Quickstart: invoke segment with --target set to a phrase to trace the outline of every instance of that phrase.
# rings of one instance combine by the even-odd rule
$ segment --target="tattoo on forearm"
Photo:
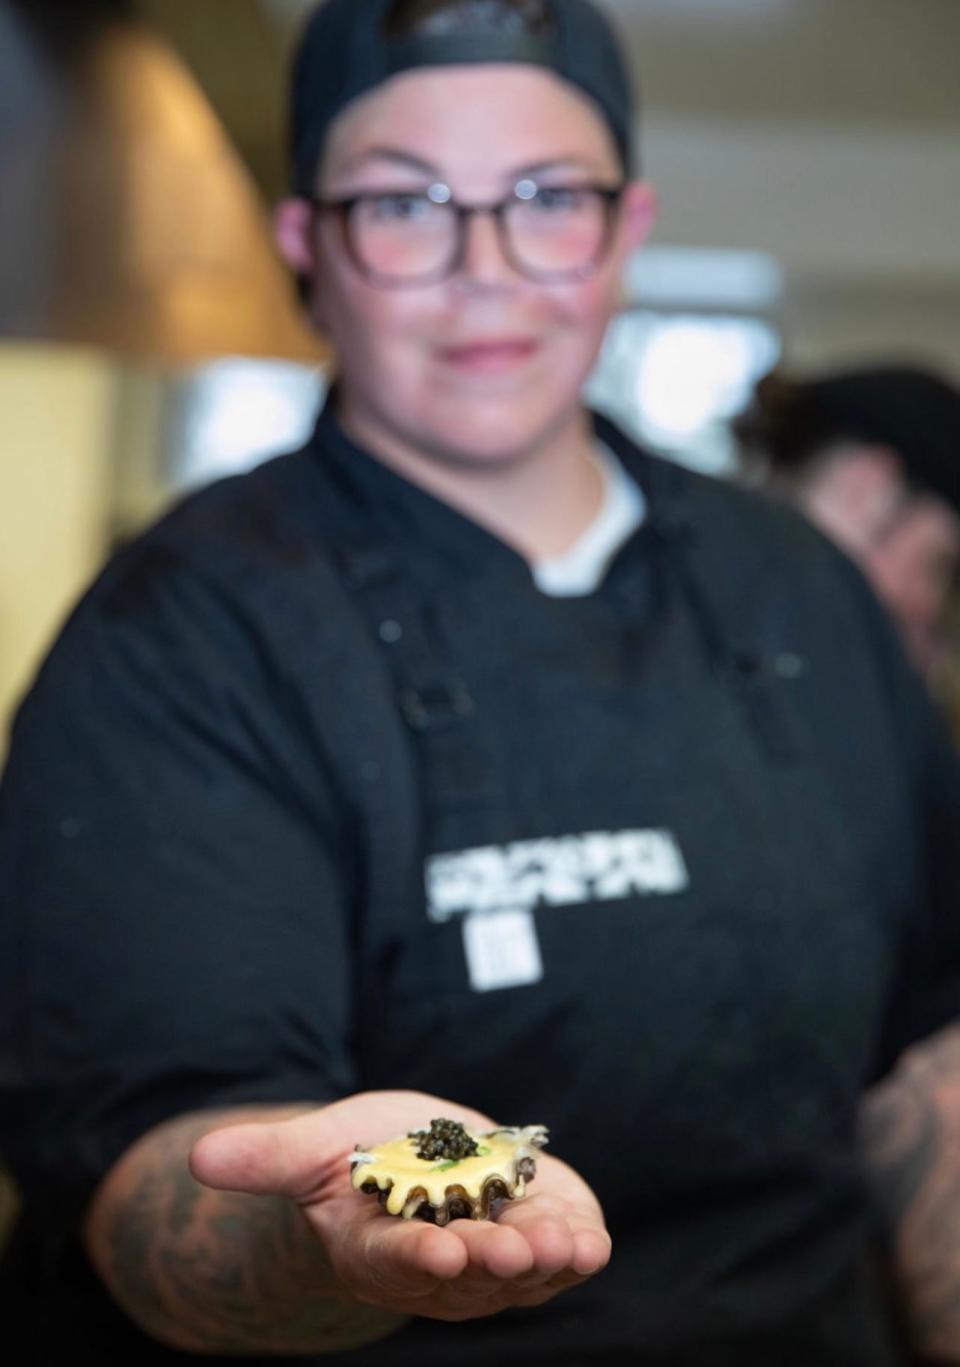
[[[918,1346],[926,1353],[960,1363],[960,1030],[951,1029],[913,1049],[897,1070],[866,1097],[861,1111],[860,1142],[875,1202],[884,1222],[908,1321]]]
[[[193,1119],[167,1131],[152,1144],[148,1164],[139,1166],[134,1184],[122,1203],[109,1212],[106,1228],[108,1279],[120,1303],[147,1332],[169,1342],[174,1329],[178,1342],[200,1352],[215,1354],[299,1354],[348,1350],[381,1338],[401,1322],[398,1318],[354,1302],[338,1292],[323,1247],[298,1207],[285,1199],[214,1192],[193,1181],[185,1161],[191,1143],[210,1128],[210,1121]]]

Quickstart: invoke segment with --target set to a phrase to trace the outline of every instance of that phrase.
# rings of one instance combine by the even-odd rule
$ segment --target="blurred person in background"
[[[936,669],[947,646],[948,611],[960,566],[960,391],[945,378],[922,368],[889,365],[857,368],[798,381],[776,372],[759,381],[750,407],[735,424],[752,475],[758,475],[768,490],[787,497],[858,563],[895,620],[915,666],[929,677]]]
[[[81,1350],[103,1362],[173,1362],[184,1355],[375,1364],[636,1364],[640,1367],[889,1367],[909,1362],[870,1259],[880,1230],[911,1343],[960,1361],[955,1037],[960,994],[960,789],[953,751],[886,621],[848,562],[788,510],[648,457],[580,398],[617,300],[623,265],[651,228],[653,195],[631,172],[632,105],[623,63],[605,21],[583,0],[330,0],[307,27],[294,77],[294,190],[277,215],[280,246],[338,357],[338,377],[308,448],[196,495],[115,558],[68,623],[18,717],[0,799],[0,1143],[21,1184],[25,1208],[6,1267],[7,1328],[47,1363]],[[444,1116],[478,1124],[549,1123],[553,1139],[528,1196],[487,1221],[394,1219],[348,1184],[349,1153]]]

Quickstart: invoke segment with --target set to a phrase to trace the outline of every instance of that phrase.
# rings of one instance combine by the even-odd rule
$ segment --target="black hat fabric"
[[[487,62],[521,62],[549,69],[576,86],[595,102],[611,128],[625,167],[631,167],[635,106],[630,76],[613,29],[604,16],[587,0],[546,0],[554,30],[543,37],[482,29],[470,32],[468,19],[462,32],[398,39],[389,37],[385,23],[394,0],[325,0],[308,19],[295,58],[292,83],[291,142],[294,194],[312,195],[317,166],[329,125],[350,102],[396,75],[418,67]]]
[[[853,370],[812,381],[808,387],[808,399],[840,431],[854,439],[888,446],[895,450],[903,461],[906,477],[915,485],[934,492],[960,512],[960,390],[939,375],[911,366],[888,366]]]

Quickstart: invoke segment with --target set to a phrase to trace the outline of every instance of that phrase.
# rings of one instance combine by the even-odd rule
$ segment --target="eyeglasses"
[[[437,182],[425,190],[371,192],[333,200],[311,199],[315,210],[339,217],[349,258],[369,282],[387,289],[436,284],[450,277],[464,262],[470,220],[479,215],[490,215],[496,223],[504,255],[514,269],[523,276],[542,283],[564,283],[588,278],[603,264],[613,242],[616,212],[626,186],[579,185],[569,186],[539,185],[535,180],[522,179],[504,200],[490,205],[467,205],[456,202],[448,185]]]

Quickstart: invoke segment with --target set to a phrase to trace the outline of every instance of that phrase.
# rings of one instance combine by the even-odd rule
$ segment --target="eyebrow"
[[[348,174],[358,169],[370,160],[385,160],[402,164],[425,174],[435,176],[439,174],[439,169],[428,161],[402,149],[387,147],[375,147],[366,150],[338,169],[341,174]]]
[[[371,160],[381,160],[399,164],[428,176],[441,177],[444,173],[436,164],[403,149],[384,146],[367,149],[338,169],[339,174],[348,175],[358,170]],[[526,176],[533,176],[563,167],[575,167],[579,169],[598,171],[597,166],[590,158],[574,157],[559,157],[546,161],[514,168],[506,173],[506,179],[520,179]]]
[[[565,167],[571,167],[591,171],[599,171],[598,165],[591,159],[586,157],[559,157],[547,161],[519,168],[511,172],[511,176],[521,177],[526,176],[531,176]]]

